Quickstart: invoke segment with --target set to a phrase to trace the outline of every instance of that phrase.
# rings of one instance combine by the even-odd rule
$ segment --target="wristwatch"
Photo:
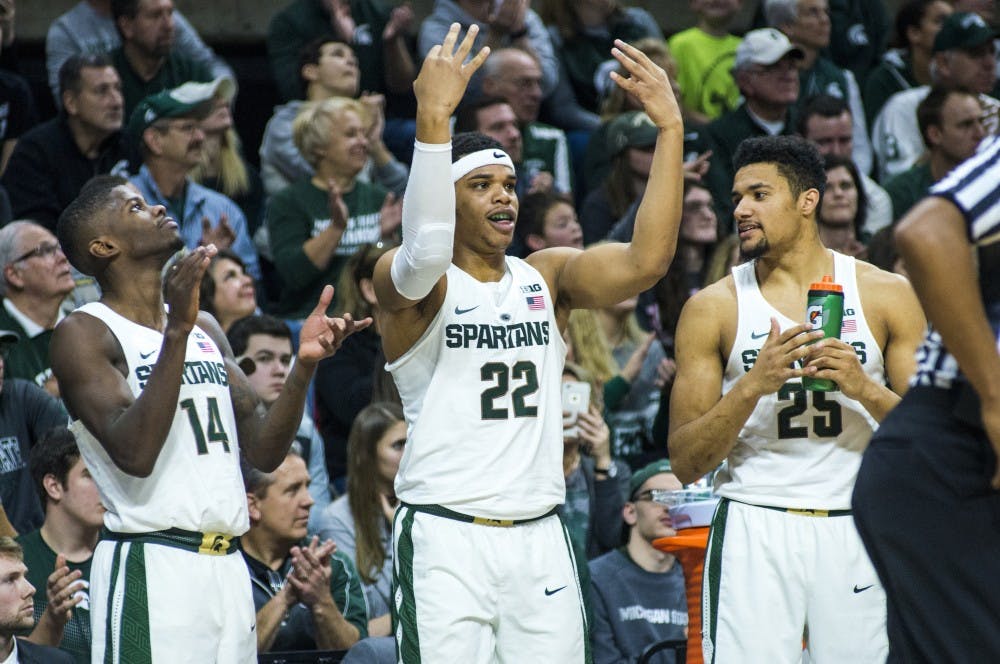
[[[616,477],[618,473],[618,466],[613,462],[606,468],[599,468],[595,466],[594,470],[595,474],[602,474],[607,476],[607,478],[612,479]]]

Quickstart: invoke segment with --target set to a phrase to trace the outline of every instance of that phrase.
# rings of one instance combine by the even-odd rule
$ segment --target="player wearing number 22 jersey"
[[[552,298],[540,273],[521,259],[507,257],[507,272],[500,282],[480,283],[454,265],[447,270],[448,289],[439,313],[418,343],[390,366],[412,426],[396,482],[397,497],[411,504],[440,504],[459,512],[497,519],[525,519],[543,514],[564,500],[561,445],[525,445],[526,441],[561,441],[561,418],[538,416],[561,411],[561,383],[540,377],[561,376],[566,349],[556,324]],[[428,383],[427,374],[433,368],[433,377]],[[471,430],[458,425],[471,422]]]

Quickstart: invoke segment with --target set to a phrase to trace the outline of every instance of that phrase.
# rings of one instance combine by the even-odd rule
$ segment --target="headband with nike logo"
[[[506,152],[500,149],[495,149],[491,148],[471,153],[464,156],[452,163],[451,172],[454,183],[470,172],[480,167],[494,164],[506,166],[511,169],[512,173],[516,172],[512,160]]]

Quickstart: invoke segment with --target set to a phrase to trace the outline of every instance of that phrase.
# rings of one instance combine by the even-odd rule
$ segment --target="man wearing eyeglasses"
[[[57,383],[53,377],[49,357],[49,344],[54,327],[64,316],[61,306],[66,296],[73,291],[75,284],[69,264],[54,235],[43,227],[33,222],[17,221],[4,226],[0,231],[0,293],[3,299],[0,308],[0,328],[14,331],[21,339],[9,349],[4,368],[7,377],[28,379],[58,398],[59,392]]]
[[[205,135],[201,128],[201,122],[211,110],[211,103],[217,92],[225,97],[233,93],[234,83],[229,78],[219,78],[209,83],[189,83],[147,97],[140,102],[130,117],[128,131],[139,146],[142,157],[142,165],[138,173],[130,179],[150,205],[163,205],[179,226],[179,234],[189,249],[202,245],[214,244],[218,249],[229,248],[243,260],[248,273],[258,281],[261,277],[258,257],[248,230],[245,217],[238,205],[226,196],[194,182],[187,173],[202,160]]]
[[[684,574],[674,556],[656,549],[652,544],[655,539],[676,535],[669,511],[672,493],[684,487],[672,472],[669,460],[660,460],[643,467],[632,476],[629,486],[630,496],[623,508],[623,519],[629,530],[625,545],[590,562],[593,621],[591,635],[594,664],[628,661],[635,661],[649,644],[663,640],[686,638],[688,621]],[[675,662],[671,654],[661,654],[655,663]]]
[[[313,501],[308,491],[309,474],[296,442],[280,466],[271,473],[264,473],[243,463],[251,527],[241,540],[241,552],[250,574],[256,617],[257,652],[300,650],[343,650],[367,636],[367,607],[359,577],[350,558],[337,551],[332,539],[321,543],[317,536],[306,542],[307,522]]]
[[[284,321],[268,315],[251,315],[235,321],[226,334],[238,363],[246,375],[251,386],[268,409],[278,398],[288,377],[293,355],[291,330]],[[309,493],[315,504],[310,513],[309,532],[315,532],[316,519],[331,500],[323,440],[309,414],[305,412],[295,438],[300,448],[300,454],[307,464],[309,473]]]
[[[721,220],[731,216],[731,186],[735,173],[732,167],[732,159],[739,144],[746,138],[773,135],[790,135],[795,133],[795,122],[793,108],[799,98],[800,86],[798,64],[804,56],[802,49],[791,43],[784,34],[772,27],[749,31],[737,49],[732,74],[744,99],[743,103],[734,110],[726,113],[707,125],[706,132],[713,154],[707,180],[717,205],[727,207],[719,210]]]

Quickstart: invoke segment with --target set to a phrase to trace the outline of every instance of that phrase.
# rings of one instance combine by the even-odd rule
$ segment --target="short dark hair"
[[[819,94],[808,98],[802,108],[797,125],[797,133],[805,138],[808,133],[808,121],[815,116],[827,118],[837,118],[845,112],[851,113],[850,108],[843,98],[827,94]]]
[[[919,103],[916,109],[916,114],[918,125],[923,142],[927,148],[931,147],[928,137],[929,128],[933,126],[942,127],[943,117],[943,107],[952,95],[964,95],[976,98],[975,94],[964,89],[943,85],[934,85],[927,94]]]
[[[248,493],[254,494],[257,497],[262,499],[266,497],[267,489],[275,481],[275,476],[273,472],[268,473],[261,470],[252,465],[244,454],[241,454],[240,461],[240,468],[245,490]],[[303,459],[308,465],[308,461],[303,458],[303,453],[301,444],[297,441],[292,441],[285,458],[290,455],[296,456]]]
[[[289,326],[282,320],[266,314],[254,314],[235,321],[230,328],[227,337],[232,348],[234,355],[239,356],[245,354],[249,339],[252,335],[263,335],[292,340],[292,335]]]
[[[522,238],[532,234],[540,236],[544,234],[544,217],[556,204],[563,203],[573,205],[572,198],[568,195],[550,190],[550,191],[532,193],[524,197],[520,204],[515,229]]]
[[[298,62],[299,82],[304,89],[308,83],[301,74],[302,70],[306,65],[313,64],[318,64],[322,54],[322,47],[327,44],[334,43],[346,45],[353,50],[352,46],[341,40],[330,36],[321,36],[310,41],[300,49]]]
[[[216,292],[217,285],[211,271],[218,261],[224,259],[232,261],[240,266],[246,274],[246,265],[242,258],[230,248],[225,249],[220,249],[216,255],[212,257],[208,268],[205,272],[200,283],[199,292],[199,309],[215,316],[216,312],[214,305],[214,296]]]
[[[67,91],[78,93],[82,88],[82,70],[89,68],[105,68],[114,66],[108,55],[103,53],[91,53],[89,54],[75,54],[66,59],[60,67],[58,72],[59,92],[60,96]]]
[[[509,105],[509,103],[506,99],[495,96],[485,96],[471,103],[461,105],[456,114],[456,119],[454,129],[455,133],[475,132],[479,131],[478,113],[482,110],[490,107],[502,104]]]
[[[28,465],[30,474],[43,508],[47,505],[49,497],[44,486],[44,478],[51,473],[64,487],[70,470],[80,457],[80,453],[76,439],[73,433],[65,427],[57,427],[45,433],[32,447],[29,453]]]
[[[79,271],[89,276],[95,276],[100,266],[87,252],[84,243],[90,239],[87,235],[95,226],[100,216],[110,204],[113,188],[130,183],[126,178],[116,175],[99,175],[89,180],[81,189],[77,196],[60,215],[57,223],[56,234],[63,251],[70,263]]]
[[[779,173],[787,182],[792,195],[796,198],[809,189],[815,189],[822,195],[825,189],[825,171],[822,158],[814,144],[799,136],[767,136],[744,139],[739,145],[733,159],[734,173],[749,164],[770,163],[775,165]]]
[[[116,24],[120,17],[135,18],[138,13],[139,5],[142,0],[111,0],[110,5],[112,17]]]
[[[503,150],[502,145],[494,139],[480,133],[474,132],[463,132],[455,134],[452,139],[452,162],[454,163],[464,156],[481,150],[492,149]]]

